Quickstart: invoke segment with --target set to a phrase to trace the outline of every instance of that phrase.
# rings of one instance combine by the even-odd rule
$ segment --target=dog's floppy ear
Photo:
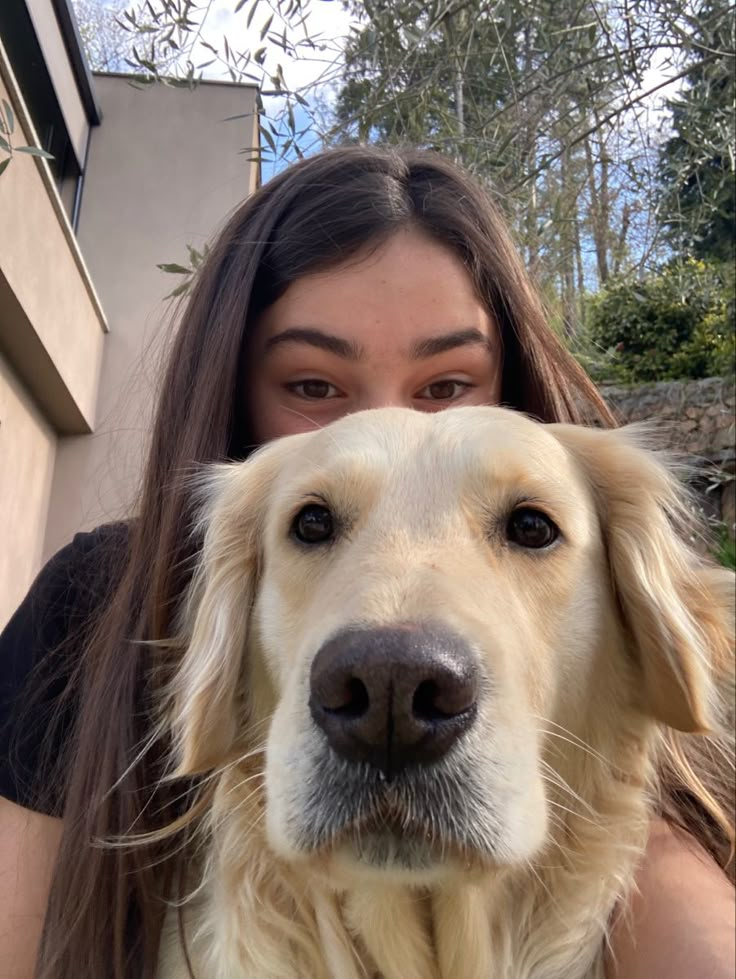
[[[705,733],[721,729],[733,687],[734,574],[703,559],[688,545],[678,527],[685,528],[690,521],[687,494],[667,467],[652,453],[638,446],[636,430],[603,431],[564,425],[550,427],[582,467],[595,494],[608,554],[614,588],[642,673],[645,708],[654,718],[682,732]]]
[[[183,646],[183,655],[168,693],[168,716],[173,738],[176,777],[207,771],[221,763],[233,745],[247,710],[243,680],[245,652],[258,575],[260,540],[265,501],[279,458],[273,447],[259,452],[249,462],[211,466],[199,480],[199,495],[204,501],[197,524],[204,537],[198,564],[182,606],[179,645]]]

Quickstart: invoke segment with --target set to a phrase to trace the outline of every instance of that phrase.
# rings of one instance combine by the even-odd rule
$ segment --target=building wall
[[[94,427],[99,373],[106,327],[102,310],[46,161],[17,153],[0,179],[0,629],[28,589],[41,565],[58,432],[88,433]],[[4,48],[0,42],[0,97],[11,105],[15,121],[14,143],[38,143],[37,135]]]
[[[0,345],[42,405],[49,418],[62,432],[90,432],[94,424],[97,401],[97,383],[102,355],[105,327],[104,317],[86,267],[45,162],[24,154],[16,154],[0,180],[0,298]],[[16,118],[14,141],[19,145],[36,142],[36,137],[14,84],[12,72],[0,53],[0,96],[13,106]]]
[[[58,22],[50,0],[25,0],[43,55],[48,70],[52,80],[78,164],[81,168],[83,164],[87,138],[90,128]]]
[[[0,478],[0,513],[2,544],[0,551],[0,629],[23,598],[40,565],[42,556],[45,526],[56,448],[56,435],[4,357],[0,354]]]
[[[255,188],[256,170],[238,150],[254,144],[254,120],[225,121],[228,116],[242,115],[254,109],[254,89],[207,82],[192,90],[168,87],[134,88],[124,76],[95,76],[94,85],[104,121],[92,134],[77,234],[111,327],[105,346],[94,436],[61,438],[57,455],[44,551],[48,557],[76,532],[129,513],[139,481],[150,429],[151,413],[160,376],[160,365],[169,310],[164,298],[180,280],[157,269],[157,263],[187,263],[187,243],[200,248],[231,210]]]

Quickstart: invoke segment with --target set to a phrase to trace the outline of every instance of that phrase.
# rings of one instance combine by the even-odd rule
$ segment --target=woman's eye
[[[335,386],[326,381],[318,379],[308,379],[306,380],[292,383],[286,386],[291,392],[310,400],[322,400],[336,396],[338,392]]]
[[[559,536],[559,530],[555,523],[542,512],[528,507],[523,507],[516,510],[510,515],[506,529],[506,536],[509,541],[527,549],[542,549],[548,547],[555,542]]]
[[[425,387],[419,392],[419,396],[430,400],[443,401],[449,401],[454,400],[463,395],[472,386],[470,383],[454,379],[444,379],[433,382]]]

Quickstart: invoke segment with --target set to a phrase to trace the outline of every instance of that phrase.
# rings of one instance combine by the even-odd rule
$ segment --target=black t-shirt
[[[47,768],[64,756],[71,734],[79,700],[69,683],[84,646],[85,637],[111,590],[124,563],[128,544],[128,526],[122,522],[103,526],[89,533],[80,533],[51,559],[41,571],[24,600],[0,635],[0,795],[28,808],[60,816],[63,802],[46,779]]]

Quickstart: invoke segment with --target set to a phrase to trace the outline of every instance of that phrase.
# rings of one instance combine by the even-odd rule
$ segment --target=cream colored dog
[[[280,439],[243,464],[218,467],[208,475],[201,560],[182,615],[185,651],[166,706],[175,746],[175,776],[204,773],[199,825],[192,839],[191,896],[182,909],[188,954],[198,979],[577,979],[602,976],[605,938],[613,909],[626,893],[645,843],[664,725],[686,732],[718,731],[722,721],[720,703],[732,680],[733,575],[699,560],[673,531],[684,504],[675,478],[627,432],[534,423],[517,413],[495,408],[464,408],[431,415],[390,408],[351,416],[321,431]],[[164,979],[189,975],[173,914],[160,961]]]

